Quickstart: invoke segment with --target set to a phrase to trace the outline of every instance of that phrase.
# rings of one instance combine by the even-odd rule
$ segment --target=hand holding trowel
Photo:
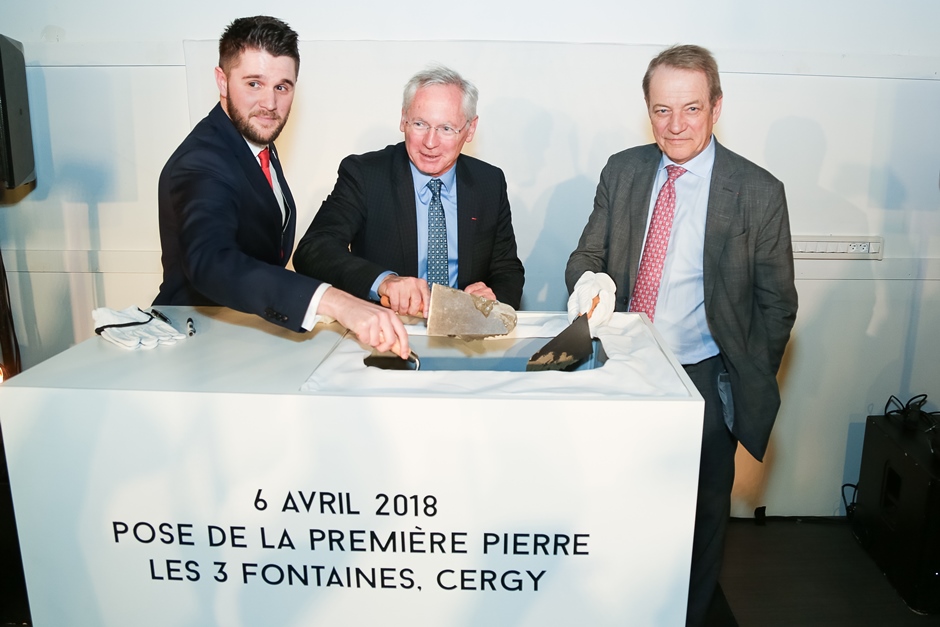
[[[392,310],[400,316],[404,324],[415,324],[426,318],[430,302],[430,290],[426,280],[416,277],[399,276],[392,274],[383,279],[378,288],[381,305]]]
[[[438,284],[431,286],[431,293],[427,319],[427,336],[437,336],[456,337],[466,340],[480,339],[508,334],[515,328],[517,320],[516,311],[510,306],[496,301]],[[382,306],[389,307],[389,300],[383,296],[381,302]],[[418,356],[412,351],[411,356],[418,366]],[[367,363],[367,365],[380,365],[377,363]],[[393,367],[402,367],[398,363]]]
[[[454,337],[470,340],[509,334],[515,327],[518,318],[515,311],[510,305],[442,285],[432,284],[427,319],[427,335]],[[383,296],[380,303],[386,307],[390,306],[388,298]],[[419,318],[411,317],[414,321]]]

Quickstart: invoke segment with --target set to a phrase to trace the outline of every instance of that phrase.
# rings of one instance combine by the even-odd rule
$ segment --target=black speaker
[[[900,415],[867,417],[855,510],[852,521],[853,532],[910,608],[921,613],[940,613],[940,458],[934,454],[931,433],[926,424],[905,422]]]
[[[11,189],[35,180],[35,163],[28,101],[25,59],[22,44],[0,34],[0,175],[6,187]]]

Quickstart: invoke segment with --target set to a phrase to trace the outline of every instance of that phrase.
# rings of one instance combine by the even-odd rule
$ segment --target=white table
[[[602,369],[577,373],[389,372],[365,368],[357,360],[358,345],[334,324],[304,335],[292,334],[252,317],[221,309],[165,308],[180,329],[191,315],[198,333],[180,344],[148,351],[127,351],[94,337],[0,385],[0,412],[33,623],[36,627],[69,626],[346,625],[683,625],[684,621],[701,432],[702,399],[645,320],[625,313],[619,320],[643,341],[621,345]],[[564,326],[563,314],[520,314],[520,329],[547,321]],[[661,381],[663,391],[650,393],[644,378]]]

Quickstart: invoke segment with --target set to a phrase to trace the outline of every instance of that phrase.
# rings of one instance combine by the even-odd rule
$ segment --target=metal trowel
[[[432,284],[427,324],[427,336],[447,336],[470,340],[509,334],[515,327],[517,320],[516,312],[511,306],[439,284]]]
[[[587,313],[579,315],[572,323],[529,358],[525,371],[564,370],[577,364],[592,354],[593,350],[593,344],[589,321],[592,314],[599,301],[599,296],[595,296],[590,309]]]
[[[379,354],[374,353],[364,358],[363,362],[366,366],[389,370],[411,370],[415,371],[420,370],[420,359],[414,351],[411,351],[407,360],[403,359],[399,356],[393,353],[388,352]]]

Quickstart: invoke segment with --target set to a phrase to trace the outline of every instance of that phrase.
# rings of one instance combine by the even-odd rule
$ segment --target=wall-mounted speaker
[[[25,60],[22,44],[0,34],[0,177],[7,188],[11,189],[35,180],[35,163],[28,101]]]

